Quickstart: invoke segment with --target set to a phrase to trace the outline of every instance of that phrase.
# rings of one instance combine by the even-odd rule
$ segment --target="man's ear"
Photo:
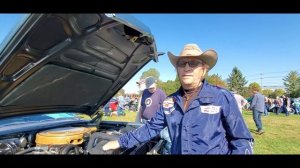
[[[208,70],[208,67],[206,65],[202,67],[203,71],[203,73],[207,74]]]
[[[203,79],[207,77],[208,67],[209,66],[204,65],[202,68],[203,71],[201,79],[202,78]]]

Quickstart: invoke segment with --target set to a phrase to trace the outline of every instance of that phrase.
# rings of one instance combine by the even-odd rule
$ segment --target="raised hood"
[[[0,61],[0,72],[1,76],[0,85],[0,117],[4,117],[19,114],[50,111],[75,110],[81,111],[87,114],[92,115],[99,107],[105,103],[123,87],[127,82],[134,75],[147,63],[151,60],[158,61],[155,41],[151,33],[147,27],[130,15],[101,14],[33,14],[28,16],[18,30],[11,37],[1,52]]]

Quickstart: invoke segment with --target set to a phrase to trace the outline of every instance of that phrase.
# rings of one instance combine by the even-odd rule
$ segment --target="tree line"
[[[210,84],[215,85],[219,87],[225,88],[231,91],[235,91],[244,97],[248,98],[252,96],[252,90],[257,89],[263,94],[268,97],[275,98],[278,96],[286,95],[293,98],[300,97],[300,74],[296,71],[292,71],[287,74],[282,80],[285,87],[285,89],[275,89],[274,91],[270,89],[265,89],[263,90],[259,84],[255,82],[253,82],[246,86],[248,82],[245,77],[240,70],[235,66],[232,71],[226,80],[223,80],[220,75],[216,74],[206,75],[206,79]],[[164,82],[159,79],[160,75],[159,71],[154,68],[150,68],[149,70],[143,72],[140,78],[141,80],[149,76],[152,76],[156,78],[158,82],[158,87],[162,89],[167,95],[174,93],[180,86],[180,82],[178,76],[176,76],[175,80],[169,80]]]

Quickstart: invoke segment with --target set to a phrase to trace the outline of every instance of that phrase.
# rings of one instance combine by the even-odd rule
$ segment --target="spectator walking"
[[[250,108],[253,112],[253,119],[255,123],[257,128],[257,132],[258,134],[262,134],[264,133],[263,126],[261,119],[261,116],[265,109],[265,105],[264,96],[260,93],[259,93],[257,88],[256,87],[253,91],[252,89],[253,97]]]

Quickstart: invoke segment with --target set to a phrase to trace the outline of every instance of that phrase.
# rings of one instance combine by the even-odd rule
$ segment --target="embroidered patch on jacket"
[[[203,113],[212,114],[216,114],[220,112],[220,110],[221,106],[215,106],[212,105],[208,106],[200,106],[200,111]]]
[[[169,98],[171,97],[167,98],[166,98],[163,103],[163,105],[164,113],[168,115],[175,110],[174,106],[174,102],[173,98]]]
[[[145,103],[146,107],[150,107],[152,103],[152,99],[151,98],[147,98],[145,101]]]
[[[174,107],[174,102],[173,98],[166,98],[163,103],[163,108],[169,108]]]

